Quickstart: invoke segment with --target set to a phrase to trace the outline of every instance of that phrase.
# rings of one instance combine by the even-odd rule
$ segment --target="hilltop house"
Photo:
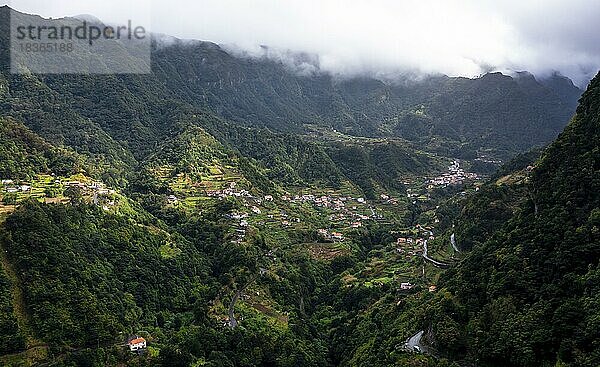
[[[146,347],[146,341],[145,339],[141,337],[131,339],[128,343],[131,352],[132,351],[133,352],[145,349]]]

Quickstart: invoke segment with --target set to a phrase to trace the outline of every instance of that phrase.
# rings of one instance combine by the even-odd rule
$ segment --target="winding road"
[[[450,238],[451,244],[455,252],[460,252],[460,251],[457,247],[455,238],[455,234],[453,232]]]
[[[234,312],[235,305],[241,295],[242,290],[238,290],[233,297],[230,304],[229,309],[229,325],[232,329],[238,326],[238,323],[235,317]]]
[[[428,256],[428,253],[427,240],[424,241],[423,250],[423,258],[431,263],[435,266],[440,268],[444,268],[449,266],[449,264],[444,263],[431,258],[431,257]]]
[[[228,323],[231,328],[233,328],[237,327],[239,323],[235,317],[234,310],[235,312],[235,306],[237,302],[243,293],[258,277],[259,276],[255,276],[249,280],[247,284],[240,289],[236,291],[230,303],[228,312],[229,316],[229,320]]]
[[[408,350],[413,351],[423,352],[424,351],[423,346],[420,344],[424,331],[422,330],[413,335],[406,341],[405,346]]]

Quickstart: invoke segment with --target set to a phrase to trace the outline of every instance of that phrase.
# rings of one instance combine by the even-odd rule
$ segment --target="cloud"
[[[561,1],[557,0],[495,0],[207,0],[192,1],[176,0],[165,1],[111,0],[100,2],[76,0],[49,1],[37,0],[13,0],[14,7],[48,16],[55,16],[91,13],[105,20],[115,20],[127,13],[152,12],[152,30],[180,37],[207,40],[223,44],[234,44],[250,53],[258,51],[260,45],[268,45],[275,49],[301,51],[318,55],[321,69],[337,74],[350,75],[365,73],[421,72],[473,77],[490,70],[527,70],[537,74],[549,73],[556,70],[573,79],[580,85],[585,84],[600,68],[600,10],[596,0]]]

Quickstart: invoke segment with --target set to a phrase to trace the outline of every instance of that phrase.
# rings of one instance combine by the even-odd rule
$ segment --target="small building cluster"
[[[221,190],[208,190],[205,192],[207,197],[213,197],[221,199],[221,200],[226,198],[233,197],[241,198],[242,197],[250,198],[254,198],[248,190],[242,189],[236,189],[236,182],[230,182],[228,188]],[[271,199],[272,201],[272,196]]]
[[[329,231],[325,229],[318,229],[317,232],[319,236],[323,239],[327,241],[342,241],[344,240],[344,236],[342,233],[333,231]]]
[[[11,179],[3,179],[2,178],[1,183],[3,187],[3,191],[7,193],[26,193],[31,192],[32,188],[31,184],[27,183],[18,183]]]
[[[445,173],[438,177],[431,179],[428,181],[430,189],[434,187],[439,186],[445,187],[453,185],[461,185],[467,181],[478,180],[479,178],[476,173],[465,172],[460,166],[460,162],[458,160],[454,160],[448,169],[449,172]]]
[[[102,207],[106,210],[115,205],[114,195],[116,191],[105,187],[103,183],[98,181],[86,182],[82,182],[77,180],[69,181],[65,181],[52,175],[53,176],[41,175],[29,182],[22,182],[12,179],[4,179],[0,180],[0,193],[15,194],[20,194],[20,198],[30,197],[42,199],[47,203],[63,203],[69,201],[64,196],[64,191],[71,188],[77,188],[81,194],[94,204]]]

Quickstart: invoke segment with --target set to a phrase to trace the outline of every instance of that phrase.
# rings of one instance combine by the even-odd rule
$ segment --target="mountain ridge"
[[[183,101],[196,108],[208,110],[224,119],[254,127],[265,127],[277,132],[306,133],[305,125],[312,124],[341,131],[352,135],[377,137],[388,136],[404,138],[420,144],[441,144],[444,150],[463,145],[471,151],[494,148],[498,156],[505,159],[534,145],[542,145],[553,139],[564,126],[574,111],[579,90],[562,77],[555,75],[540,81],[522,76],[514,78],[493,72],[476,79],[434,76],[404,84],[363,77],[338,80],[327,74],[297,76],[287,69],[284,62],[265,58],[237,57],[214,43],[198,41],[185,42],[177,41],[158,46],[155,40],[153,50],[153,76],[120,76],[113,78],[115,85],[133,82],[166,98]],[[82,88],[80,97],[89,99],[90,90]],[[13,10],[4,7],[2,18],[7,19]],[[101,76],[89,78],[91,83],[109,79]],[[482,116],[479,111],[491,108],[495,112]],[[60,83],[51,87],[65,94]],[[144,89],[131,89],[131,93],[144,94]],[[437,143],[429,141],[432,137],[441,141]]]

